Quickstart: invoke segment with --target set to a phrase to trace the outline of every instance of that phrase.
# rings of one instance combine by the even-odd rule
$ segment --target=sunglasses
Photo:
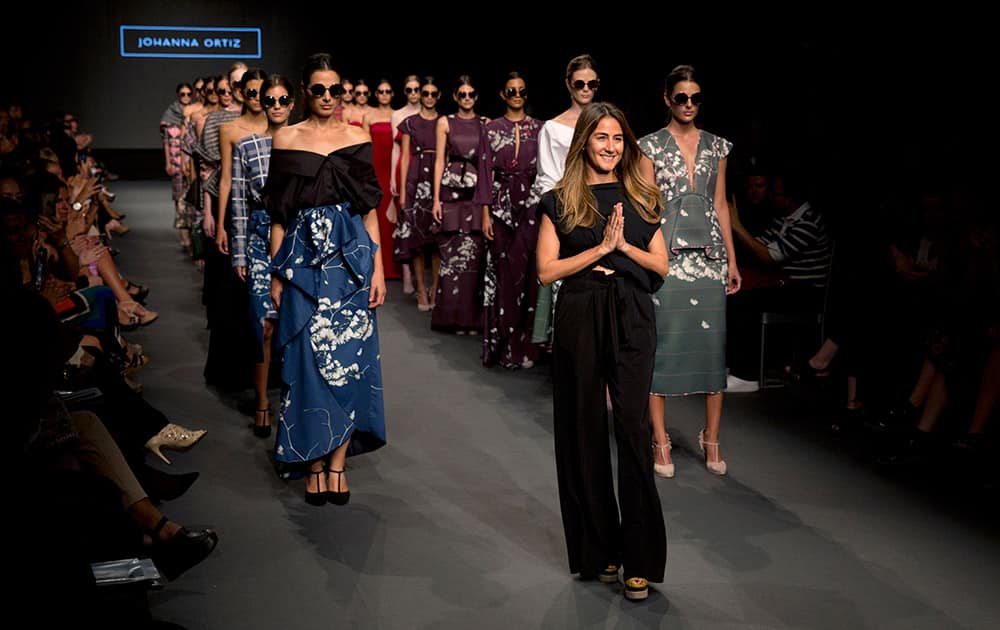
[[[509,98],[522,97],[522,98],[527,96],[527,92],[526,88],[508,88],[506,91],[506,97]]]
[[[276,104],[280,104],[281,107],[287,107],[292,101],[291,97],[288,94],[277,97],[277,98],[271,95],[262,96],[261,103],[265,109],[272,109]]]
[[[183,91],[178,93],[179,98],[180,97],[188,97],[192,96],[192,92],[188,91]]]
[[[244,94],[246,99],[254,99],[258,97],[259,93],[260,92],[256,89],[251,88],[246,90]]]
[[[353,92],[355,96],[366,96],[366,97],[370,95],[370,91],[366,90],[357,90]]]
[[[393,94],[393,90],[391,88],[389,89],[378,89],[376,90],[377,94],[384,95],[388,95]]]
[[[432,91],[428,90],[421,90],[421,97],[438,98],[441,93],[437,90]]]
[[[678,105],[686,105],[690,101],[692,105],[699,106],[703,103],[704,97],[700,91],[689,96],[689,95],[683,92],[679,92],[673,96],[671,100]]]
[[[574,89],[578,91],[582,90],[586,87],[593,91],[595,91],[600,87],[600,83],[599,79],[589,80],[590,81],[576,80],[571,84]]]
[[[318,83],[309,86],[308,90],[314,97],[319,98],[323,97],[328,90],[332,99],[340,98],[345,92],[344,87],[338,83],[333,84],[328,87]]]
[[[222,88],[217,88],[215,91],[217,95],[230,95],[232,91]]]
[[[477,91],[473,90],[474,91],[461,91],[457,92],[457,96],[459,99],[463,99],[467,98],[472,99],[476,99],[478,95]]]
[[[420,92],[420,88],[406,87],[405,86],[404,91],[407,94],[411,94]]]

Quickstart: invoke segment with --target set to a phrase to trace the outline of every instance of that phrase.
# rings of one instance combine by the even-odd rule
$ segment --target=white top
[[[538,196],[553,188],[564,174],[565,163],[575,128],[552,120],[545,122],[538,136],[537,174],[533,187],[533,191]]]

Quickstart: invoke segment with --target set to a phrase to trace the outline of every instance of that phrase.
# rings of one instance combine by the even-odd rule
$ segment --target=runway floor
[[[731,474],[720,479],[705,470],[696,447],[703,406],[701,398],[668,400],[668,428],[673,438],[677,477],[658,480],[668,537],[667,576],[645,603],[631,603],[616,588],[577,580],[568,574],[558,502],[552,441],[550,382],[545,367],[515,373],[480,366],[479,339],[436,334],[397,281],[389,283],[390,298],[379,314],[388,444],[378,452],[349,460],[350,505],[316,508],[303,503],[303,482],[279,480],[272,467],[268,443],[251,435],[252,394],[229,396],[204,386],[202,371],[208,339],[201,299],[201,275],[178,248],[167,181],[114,183],[132,233],[114,240],[126,275],[152,287],[148,303],[161,314],[157,323],[130,335],[153,359],[140,376],[146,398],[177,422],[209,432],[189,453],[171,452],[170,468],[150,456],[149,462],[172,472],[201,471],[201,478],[183,497],[162,507],[174,520],[190,526],[212,525],[221,542],[211,557],[150,597],[154,617],[197,629],[664,628],[1000,628],[1000,548],[996,519],[961,492],[952,493],[885,473],[828,434],[822,404],[789,388],[726,397],[721,442]]]

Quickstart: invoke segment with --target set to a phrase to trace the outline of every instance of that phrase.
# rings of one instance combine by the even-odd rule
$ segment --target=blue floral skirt
[[[361,217],[348,213],[349,203],[304,209],[288,227],[282,245],[272,263],[272,272],[284,282],[275,340],[282,353],[282,374],[283,388],[275,451],[276,460],[282,464],[305,464],[329,454],[349,440],[348,456],[374,450],[386,444],[379,347],[375,312],[368,307],[376,246],[366,231]]]

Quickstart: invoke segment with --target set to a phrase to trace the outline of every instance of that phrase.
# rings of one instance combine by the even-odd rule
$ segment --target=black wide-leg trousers
[[[648,403],[656,346],[655,318],[651,297],[622,276],[595,272],[583,278],[569,278],[560,289],[554,321],[552,368],[554,404],[554,442],[561,509],[571,573],[593,578],[609,564],[623,565],[625,578],[643,577],[655,583],[663,580],[666,558],[666,535],[661,506],[654,478]],[[618,487],[617,502],[612,471],[605,388],[610,392],[618,463]]]

